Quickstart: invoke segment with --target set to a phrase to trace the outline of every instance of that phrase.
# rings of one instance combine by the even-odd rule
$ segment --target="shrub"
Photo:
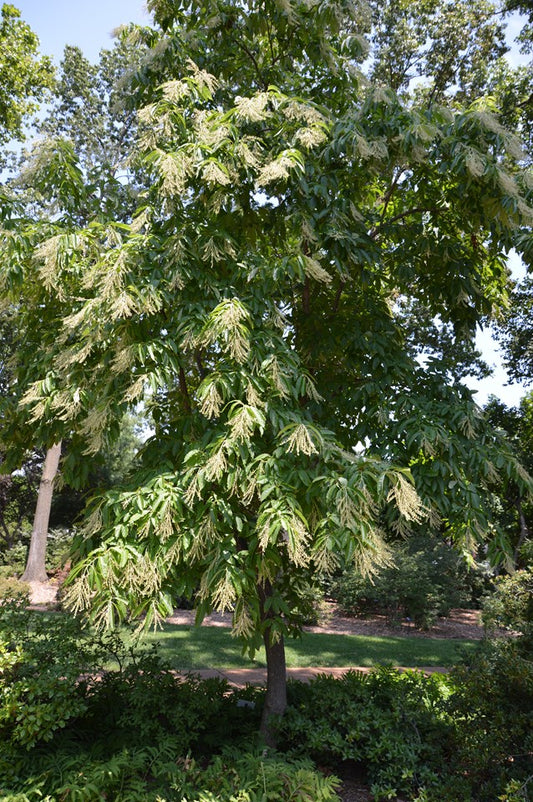
[[[428,678],[416,672],[401,674],[393,669],[384,668],[369,674],[350,672],[338,681],[326,676],[318,677],[308,685],[290,684],[290,705],[286,715],[279,725],[282,748],[308,755],[335,768],[342,761],[354,761],[365,771],[376,799],[391,798],[400,792],[407,793],[422,785],[435,782],[442,763],[443,748],[449,740],[451,731],[444,703],[446,695],[446,679],[438,675]]]
[[[29,748],[41,740],[50,740],[56,730],[64,727],[68,719],[78,716],[85,708],[82,689],[78,681],[79,677],[90,665],[89,652],[83,639],[84,633],[78,621],[62,616],[51,618],[26,610],[26,598],[8,601],[0,606],[0,736],[6,743],[19,744]]]
[[[518,631],[524,636],[532,638],[533,634],[533,569],[517,570],[514,574],[497,578],[494,592],[485,598],[483,606],[482,619],[487,630],[492,631],[497,628]]]
[[[7,600],[14,599],[20,599],[27,602],[29,598],[29,585],[4,572],[0,571],[0,602],[3,603]]]
[[[49,530],[47,541],[46,558],[46,569],[49,574],[53,574],[61,569],[69,558],[69,554],[74,536],[74,531],[58,528]],[[31,529],[26,526],[15,543],[0,553],[0,570],[1,574],[12,577],[21,576],[25,570],[31,533]]]
[[[381,669],[368,675],[351,672],[339,680],[323,675],[307,685],[296,683],[290,685],[289,708],[279,727],[282,748],[289,753],[309,756],[341,774],[344,761],[354,762],[365,775],[376,800],[393,798],[398,794],[423,802],[492,802],[496,799],[527,800],[527,788],[532,776],[533,736],[531,725],[533,714],[533,653],[522,640],[486,642],[469,663],[457,668],[451,675],[426,677],[416,672],[400,673],[391,669]]]
[[[453,608],[466,603],[469,597],[467,579],[468,571],[461,558],[451,547],[435,539],[413,537],[404,544],[394,547],[392,565],[381,570],[374,578],[364,578],[353,570],[346,571],[332,584],[331,594],[338,602],[342,611],[348,615],[365,615],[376,612],[386,615],[390,621],[397,621],[403,618],[410,618],[417,627],[429,628],[439,616],[445,615]]]
[[[26,562],[29,543],[29,534],[27,538],[23,536],[9,548],[3,551],[0,557],[1,562],[3,567],[7,568],[10,576],[20,576],[24,571]]]
[[[52,574],[62,569],[65,565],[69,558],[72,545],[75,535],[75,530],[71,530],[62,528],[49,529],[47,542],[46,559],[46,568],[47,572]]]
[[[533,650],[531,640],[526,638],[500,639],[483,643],[475,656],[466,664],[456,668],[454,672],[455,691],[449,700],[449,712],[456,725],[453,753],[454,771],[468,778],[470,786],[474,789],[476,802],[493,802],[495,798],[509,799],[512,788],[526,787],[533,774],[533,731],[531,724],[533,717]],[[498,797],[506,788],[509,795]],[[528,798],[519,796],[515,793],[515,799]]]

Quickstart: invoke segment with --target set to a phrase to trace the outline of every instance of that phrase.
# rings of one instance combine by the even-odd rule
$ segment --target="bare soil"
[[[380,636],[396,636],[467,639],[482,639],[484,631],[480,621],[480,611],[465,609],[452,610],[448,617],[439,619],[436,625],[427,630],[419,630],[410,622],[405,620],[393,625],[383,616],[378,615],[363,619],[344,616],[338,613],[336,605],[332,602],[325,602],[317,625],[305,627],[306,631],[322,633]],[[231,626],[231,613],[212,613],[204,619],[203,625],[227,627]],[[194,612],[189,610],[176,610],[168,620],[170,623],[191,625],[194,621]]]

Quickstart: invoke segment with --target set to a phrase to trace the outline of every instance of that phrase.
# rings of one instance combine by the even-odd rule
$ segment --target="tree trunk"
[[[274,639],[271,627],[267,625],[264,632],[264,641],[267,665],[267,688],[259,732],[266,746],[276,748],[276,740],[275,731],[272,725],[272,718],[282,716],[286,710],[287,702],[287,678],[284,639],[280,636]],[[259,588],[259,593],[263,620],[268,621],[272,616],[271,612],[265,613],[265,600],[272,595],[271,583],[267,582]]]
[[[52,499],[54,481],[57,473],[61,451],[61,443],[59,442],[48,449],[45,459],[38,494],[27,562],[22,580],[29,582],[46,582],[48,578],[45,565],[48,528]]]
[[[522,505],[520,498],[516,500],[515,505],[517,509],[519,517],[520,533],[513,556],[515,569],[518,565],[521,546],[529,539],[529,532]]]
[[[287,704],[287,679],[284,641],[281,636],[275,643],[271,643],[271,632],[267,629],[264,639],[267,663],[267,688],[260,726],[260,734],[266,746],[276,748],[276,738],[274,729],[272,725],[272,717],[278,717],[284,714]]]

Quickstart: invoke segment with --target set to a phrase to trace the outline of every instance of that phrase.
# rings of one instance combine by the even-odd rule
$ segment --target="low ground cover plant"
[[[119,802],[290,802],[332,802],[338,798],[339,780],[349,765],[364,776],[375,800],[401,798],[421,802],[483,802],[527,800],[533,745],[529,724],[533,707],[533,678],[531,646],[523,637],[488,645],[466,665],[449,674],[427,677],[417,672],[402,673],[383,667],[368,675],[351,672],[339,681],[322,675],[309,684],[289,683],[289,710],[278,726],[278,751],[265,752],[256,737],[264,694],[262,688],[233,689],[223,679],[200,680],[193,675],[178,678],[161,659],[156,648],[135,646],[113,633],[99,637],[77,620],[60,614],[29,612],[19,600],[0,606],[0,799],[4,802],[74,802],[100,800]]]

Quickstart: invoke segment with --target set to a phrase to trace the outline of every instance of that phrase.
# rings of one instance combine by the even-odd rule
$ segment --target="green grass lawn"
[[[478,642],[471,640],[395,637],[360,636],[305,632],[300,640],[290,640],[286,642],[287,667],[324,667],[373,666],[381,663],[409,667],[432,666],[450,666],[457,662],[462,653],[473,651]],[[162,630],[147,633],[144,637],[148,643],[158,642],[161,656],[176,670],[191,670],[205,668],[247,668],[262,667],[266,665],[264,650],[260,650],[253,661],[242,656],[239,642],[232,637],[229,629],[220,627],[194,627],[182,625],[165,624]]]

